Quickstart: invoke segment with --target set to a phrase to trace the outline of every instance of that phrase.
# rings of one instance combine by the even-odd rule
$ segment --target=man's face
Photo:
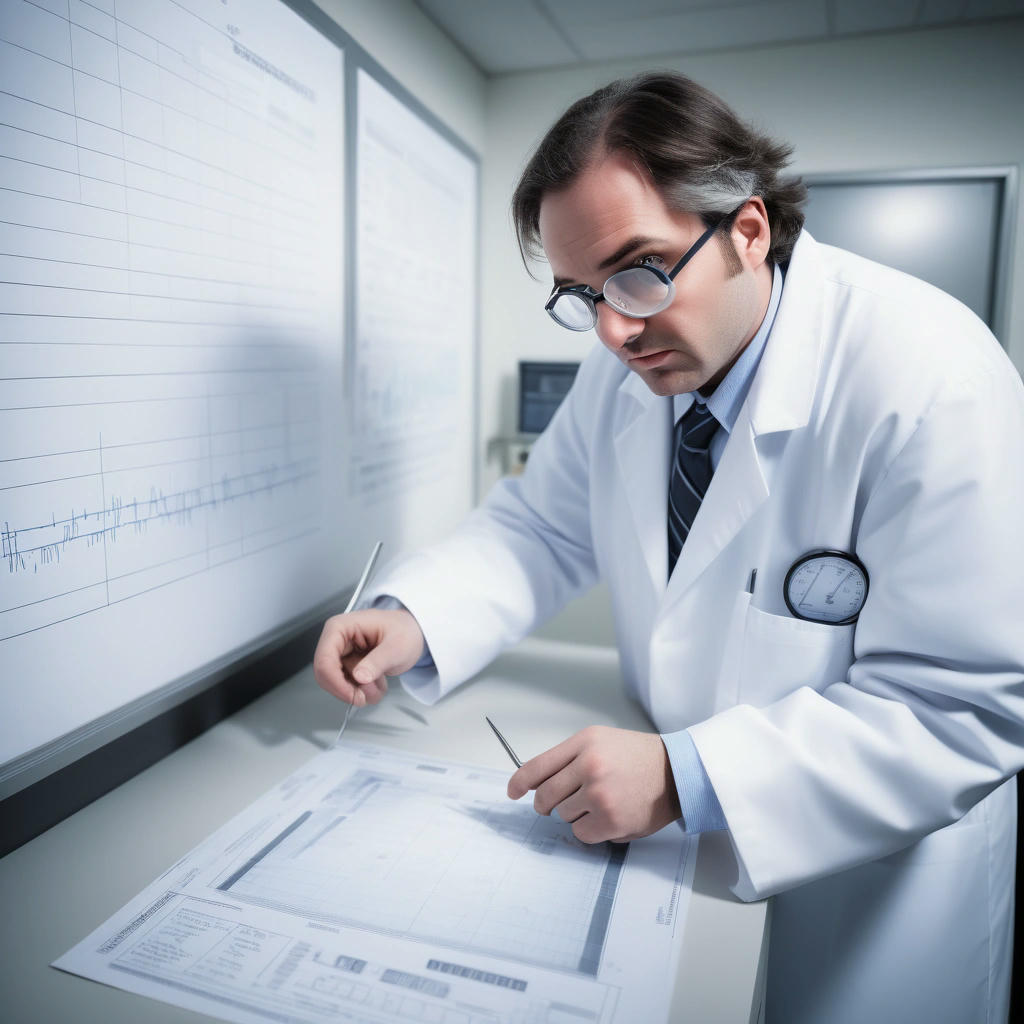
[[[627,318],[603,302],[599,302],[596,332],[604,345],[661,397],[703,389],[706,395],[717,385],[756,332],[766,311],[771,288],[771,272],[766,261],[768,228],[759,199],[747,204],[731,231],[740,261],[727,260],[719,235],[707,242],[675,278],[676,295],[666,310],[644,319]],[[610,274],[645,261],[668,272],[706,228],[697,215],[669,210],[653,184],[626,157],[612,153],[591,164],[567,189],[543,197],[539,221],[541,240],[557,286],[585,284],[599,291]],[[752,207],[754,220],[764,220],[760,229],[746,213]]]

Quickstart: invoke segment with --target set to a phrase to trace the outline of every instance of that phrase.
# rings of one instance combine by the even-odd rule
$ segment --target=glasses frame
[[[705,230],[681,257],[668,273],[654,267],[643,264],[618,270],[607,278],[601,290],[596,291],[588,285],[570,285],[555,289],[543,308],[559,326],[572,331],[581,332],[593,329],[598,323],[597,302],[605,301],[605,294],[608,284],[617,274],[638,269],[644,269],[657,276],[669,289],[666,301],[657,309],[644,313],[633,313],[611,306],[621,315],[633,319],[643,319],[655,315],[669,306],[674,298],[674,278],[718,230],[732,221],[749,199],[748,199]],[[554,307],[559,299],[567,294],[579,297],[590,310],[591,322],[588,326],[575,327],[566,323],[555,314]]]

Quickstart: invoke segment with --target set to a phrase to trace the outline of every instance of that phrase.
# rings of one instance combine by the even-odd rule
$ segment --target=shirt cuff
[[[694,742],[687,730],[661,735],[668,755],[682,812],[682,827],[689,834],[726,829],[727,825],[722,809]]]

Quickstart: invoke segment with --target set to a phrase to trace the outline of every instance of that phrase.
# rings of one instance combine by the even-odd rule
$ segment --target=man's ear
[[[768,257],[771,243],[770,223],[762,197],[754,196],[746,202],[734,220],[731,233],[734,245],[743,262],[756,269],[762,265]]]

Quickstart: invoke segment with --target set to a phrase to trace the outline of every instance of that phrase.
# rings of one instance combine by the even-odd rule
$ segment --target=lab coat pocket
[[[844,681],[853,659],[854,625],[831,625],[811,622],[793,617],[771,614],[750,605],[746,612],[739,662],[739,701],[758,707],[765,706],[804,686],[820,691],[832,683]]]

